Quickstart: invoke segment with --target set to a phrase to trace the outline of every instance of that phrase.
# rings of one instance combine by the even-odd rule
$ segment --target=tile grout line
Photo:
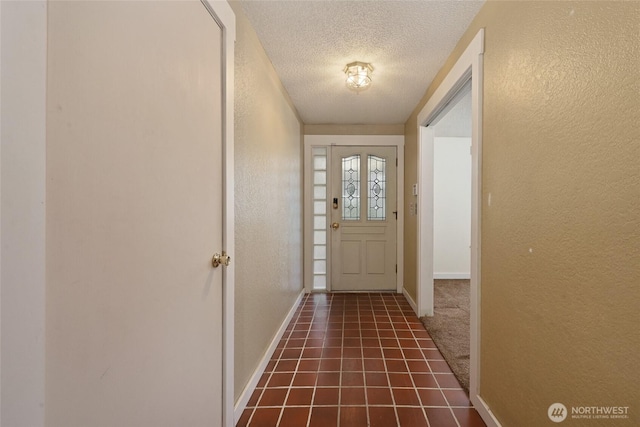
[[[360,341],[360,347],[362,356],[361,360],[362,366],[363,386],[363,390],[365,402],[365,410],[367,422],[367,426],[370,426],[371,422],[369,412],[369,406],[368,401],[366,376],[365,372],[364,359],[364,351],[362,331],[362,325],[360,321],[360,302],[361,301],[357,300],[358,318],[359,323]],[[372,312],[371,298],[369,294],[368,298],[369,306],[371,306],[371,310]]]
[[[259,408],[272,408],[270,409],[278,408],[282,408],[282,405],[266,405]],[[449,409],[449,406],[428,406],[428,408],[443,409]],[[336,404],[324,404],[320,405],[314,405],[320,407],[336,407]],[[355,407],[365,407],[365,404],[350,404],[344,406]],[[295,405],[287,405],[287,407],[307,407],[310,405],[300,404]],[[370,406],[389,407],[393,407],[393,404],[379,404],[375,405]],[[420,408],[420,405],[402,405],[400,406],[411,408]],[[472,409],[472,407],[463,407],[457,406],[452,409]]]
[[[309,413],[307,417],[307,427],[309,427],[311,419],[313,408],[313,402],[315,398],[317,387],[317,383],[319,371],[320,364],[322,359],[322,348],[324,348],[324,344],[326,337],[326,333],[328,326],[328,322],[325,328],[325,332],[323,336],[321,350],[320,358],[318,364],[318,368],[316,371],[316,380],[314,383],[311,399],[309,403]],[[312,324],[317,312],[318,308],[320,304],[314,305],[314,309],[312,319]],[[298,365],[298,367],[302,359],[302,353]],[[329,303],[329,307],[332,305]],[[309,335],[307,333],[307,338]]]
[[[435,381],[438,386],[438,389],[446,404],[446,408],[448,409],[452,416],[458,427],[461,427],[458,419],[450,404],[449,400],[444,393],[443,388],[438,378],[435,374],[437,374],[433,370],[429,361],[424,353],[423,349],[421,347],[421,351],[426,362],[427,363]],[[414,329],[411,329],[412,333],[415,337]],[[426,416],[426,410],[424,410],[425,414]],[[419,346],[419,342],[418,343]]]
[[[413,385],[415,393],[419,401],[421,410],[426,421],[428,427],[432,426],[431,425],[429,418],[428,418],[424,404],[424,402],[422,402],[422,398],[418,392],[418,388],[415,384],[415,382],[407,361],[405,356],[405,364],[409,373],[409,376]],[[411,334],[414,340],[420,349],[420,344],[417,339],[413,330],[411,328]],[[422,353],[426,365],[429,369],[430,374],[431,372],[431,368],[427,361],[426,357],[424,357],[424,353]],[[402,314],[406,322],[406,315],[403,310]]]
[[[343,298],[342,311],[341,346],[340,354],[341,352],[340,365],[339,379],[338,386],[338,412],[337,427],[340,427],[341,415],[341,397],[342,373],[344,350],[345,331],[346,311],[346,299]]]
[[[407,374],[410,380],[413,387],[413,391],[419,403],[421,404],[420,396],[418,395],[417,390],[413,381],[413,378],[407,362],[407,359],[402,351],[403,347],[397,332],[394,321],[390,319],[392,324],[393,332],[398,344],[398,346],[403,355],[403,359],[402,359],[407,370]],[[396,295],[393,295],[393,302],[398,311],[402,314],[403,319],[407,324],[405,315],[398,303]],[[400,423],[399,415],[398,410],[396,404],[396,411],[398,423]],[[422,411],[426,420],[426,414]],[[393,387],[392,392],[393,394]],[[428,426],[428,419],[427,424]]]
[[[444,392],[446,390],[458,390],[458,388],[445,387],[441,386],[440,382],[435,374],[448,374],[445,372],[434,372],[429,360],[423,350],[420,346],[418,339],[415,334],[415,329],[410,328],[413,336],[416,341],[421,352],[438,387],[436,389],[440,391],[440,394],[447,406],[439,406],[434,408],[444,408],[448,409],[452,416],[458,427],[461,427],[460,421],[459,421],[457,416],[453,410],[453,408]],[[423,326],[425,331],[429,337],[429,340],[433,341],[431,337]],[[406,320],[407,315],[403,312],[403,315]],[[437,359],[431,361],[443,361],[444,359],[441,360]],[[426,416],[426,411],[423,407],[423,410]],[[410,314],[411,318],[414,316]],[[408,320],[406,324],[409,324]]]
[[[318,306],[318,304],[313,303],[313,313],[310,320],[308,330],[306,331],[306,335],[304,339],[304,343],[296,363],[296,367],[294,371],[290,385],[288,388],[283,405],[282,411],[278,420],[278,424],[282,421],[282,417],[287,406],[295,406],[293,405],[287,405],[287,401],[294,387],[293,385],[301,362],[303,359],[303,355],[306,348],[306,344],[309,338],[311,332],[315,317]],[[308,294],[305,298],[305,304],[301,305],[301,311],[298,320],[302,315],[305,310],[305,305],[310,299]],[[298,323],[296,319],[296,324]]]
[[[255,407],[251,411],[251,415],[247,421],[247,426],[250,426],[257,411],[260,407],[259,404],[263,397],[265,392],[269,387],[269,381],[271,381],[271,378],[275,372],[285,347],[286,347],[286,342],[288,342],[289,338],[295,329],[295,324],[292,325],[292,322],[299,317],[300,313],[299,315],[291,319],[288,326],[291,326],[284,345],[280,350],[281,350],[276,360],[273,360],[273,355],[269,363],[273,361],[274,363],[270,373],[265,381],[264,385],[260,394],[256,400]],[[279,343],[276,346],[276,352],[278,351],[278,347]],[[289,327],[285,328],[285,333],[288,328]],[[282,338],[280,338],[280,342],[282,342]]]
[[[264,394],[268,387],[269,382],[271,378],[275,372],[275,370],[278,365],[283,351],[291,335],[295,329],[295,324],[300,315],[298,312],[298,315],[291,319],[288,326],[291,326],[285,342],[278,357],[274,362],[272,370],[269,374],[266,380],[261,392],[256,400],[255,407],[252,409],[251,414],[247,422],[247,426],[250,426],[256,413],[258,408],[260,407],[259,404]],[[276,351],[278,351],[278,344],[276,347]],[[295,320],[294,324],[291,323]],[[270,363],[273,359],[269,361]],[[282,338],[279,340],[282,341]],[[285,399],[286,402],[286,396]]]
[[[299,361],[304,350],[304,345],[298,358],[298,362],[296,364],[296,368],[293,373],[283,401],[279,416],[275,426],[279,426],[286,407],[286,403],[291,390],[293,385],[297,370],[297,366],[299,365]],[[293,333],[296,329],[296,327],[304,309],[304,304],[307,300],[306,297],[299,308],[300,310],[298,314],[295,318],[291,320],[290,325],[293,321],[293,327],[287,337],[282,350],[278,358],[278,362],[274,367],[279,365],[281,359],[285,349],[287,349],[289,341]],[[307,335],[308,337],[308,330]]]
[[[385,367],[385,371],[387,378],[390,393],[397,425],[400,426],[399,416],[398,413],[395,398],[393,391],[393,387],[390,380],[389,369],[387,363],[387,359],[385,355],[384,350],[378,328],[378,333],[382,355],[383,360]],[[390,323],[394,336],[396,336],[396,331],[395,326],[388,311],[387,302],[383,296],[381,299],[383,303],[383,308]],[[377,318],[376,320],[376,327],[377,325]],[[399,346],[399,340],[398,343]]]
[[[454,409],[473,409],[473,404],[454,405],[443,391],[452,390],[453,403],[457,402],[457,396],[453,391],[459,391],[460,387],[444,387],[440,384],[449,379],[442,365],[443,359],[438,349],[429,343],[432,339],[417,317],[401,303],[407,303],[403,296],[374,293],[347,298],[349,294],[341,295],[337,298],[330,294],[325,299],[315,298],[312,293],[305,296],[280,343],[277,347],[277,357],[269,362],[273,364],[270,372],[266,373],[265,382],[258,395],[253,407],[248,414],[245,427],[260,421],[257,409],[270,409],[273,416],[277,415],[276,426],[286,427],[282,424],[286,419],[283,414],[287,408],[309,408],[305,423],[299,425],[310,427],[316,394],[319,388],[320,365],[322,365],[324,350],[329,345],[336,345],[336,337],[329,338],[332,314],[341,319],[332,324],[340,329],[330,331],[340,331],[340,359],[338,371],[337,415],[336,426],[340,427],[344,407],[364,408],[367,426],[371,425],[370,409],[374,407],[389,408],[393,409],[397,425],[400,426],[400,408],[404,414],[413,413],[413,417],[421,412],[428,427],[432,426],[418,390],[413,374],[429,374],[433,380],[434,386],[419,388],[427,390],[437,391],[445,406],[426,405],[430,408],[437,408],[444,417],[447,408],[457,427],[463,427],[469,425],[459,419]],[[372,316],[371,325],[375,331],[375,342],[367,335],[368,345],[375,346],[376,340],[380,350],[379,360],[382,361],[387,382],[387,386],[368,385],[364,342],[363,323],[364,316]],[[359,344],[360,365],[362,372],[364,404],[352,404],[357,401],[342,402],[343,388],[358,387],[357,385],[347,386],[343,379],[346,366],[345,355],[356,355],[352,347]],[[286,404],[294,389],[294,383],[303,363],[307,359],[317,361],[314,386],[299,385],[296,390],[311,390],[311,400],[308,405],[300,404]],[[371,405],[368,398],[368,389],[388,389],[391,395],[390,404]],[[260,406],[259,402],[264,398],[268,390],[286,389],[284,400],[281,405]],[[397,405],[394,389],[412,390],[418,404]],[[390,379],[392,370],[400,380],[403,368],[409,377],[410,385],[394,387]],[[276,374],[292,374],[288,386],[268,386]],[[426,370],[416,363],[416,371],[411,370],[409,362],[415,360],[426,364]],[[297,358],[289,360],[289,354],[285,354],[285,350],[292,354],[296,353],[298,341],[302,341]],[[402,364],[397,363],[399,358],[392,351],[384,352],[385,348],[392,350],[397,347],[401,356]],[[335,368],[328,364],[326,373],[335,374]],[[335,404],[328,403],[317,407],[335,408]],[[395,339],[395,343],[389,341],[389,348],[381,340]],[[324,388],[332,388],[333,381],[329,381]],[[310,361],[307,371],[313,369],[314,363]],[[389,324],[390,332],[383,328],[385,323]],[[390,362],[399,366],[394,369],[389,367]],[[435,372],[429,361],[436,362]],[[301,325],[307,325],[307,329],[297,330]],[[283,370],[276,369],[284,362]],[[372,369],[371,373],[383,373]],[[316,359],[316,350],[321,352]],[[338,309],[341,313],[335,313],[333,309]],[[404,354],[408,350],[410,359]],[[408,412],[403,409],[410,408],[413,410]],[[426,338],[423,337],[423,329],[426,333]],[[295,359],[295,366],[291,368],[292,363]],[[371,356],[373,361],[379,358]],[[308,391],[299,396],[308,395]],[[354,341],[356,329],[358,334]],[[346,347],[348,339],[350,347]],[[440,374],[440,380],[435,374]],[[424,341],[424,347],[420,344]]]

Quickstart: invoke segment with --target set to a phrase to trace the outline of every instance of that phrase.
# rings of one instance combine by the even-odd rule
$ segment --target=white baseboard
[[[449,279],[449,280],[462,279],[470,279],[470,273],[434,273],[433,276],[434,280]]]
[[[297,309],[305,293],[303,288],[297,298],[266,351],[264,355],[245,388],[243,390],[235,405],[234,412],[234,426],[238,422],[248,402],[268,364],[278,344]]]
[[[471,396],[471,401],[474,407],[488,427],[501,427],[501,423],[497,420],[487,404],[480,396],[476,394]]]
[[[418,315],[418,311],[416,302],[414,300],[411,296],[406,290],[407,289],[403,288],[402,292],[405,297],[409,303],[413,310],[416,315]]]

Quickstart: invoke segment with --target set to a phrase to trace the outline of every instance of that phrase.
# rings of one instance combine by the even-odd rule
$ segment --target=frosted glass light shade
[[[346,86],[355,91],[360,91],[368,88],[371,83],[371,77],[370,75],[373,70],[373,66],[371,64],[357,61],[346,65],[344,70],[346,77]]]

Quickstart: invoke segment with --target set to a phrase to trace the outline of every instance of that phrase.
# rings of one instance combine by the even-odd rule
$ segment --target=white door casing
[[[331,237],[331,291],[363,291],[396,290],[396,235],[397,231],[396,182],[396,147],[354,146],[333,146],[331,150],[331,190],[328,194],[328,205],[330,224],[328,232]]]
[[[480,29],[421,111],[418,115],[418,174],[419,192],[417,257],[418,261],[417,282],[417,316],[433,315],[433,147],[434,131],[428,126],[455,96],[462,87],[471,79],[472,85],[472,148],[471,233],[470,298],[470,400],[488,426],[500,425],[485,401],[480,397],[481,377],[480,367],[481,297],[481,271],[480,267],[481,253],[480,225],[482,194],[482,124],[484,29]]]
[[[55,2],[49,4],[49,47],[47,141],[47,209],[46,228],[47,287],[46,422],[52,425],[233,425],[232,357],[233,351],[233,268],[211,267],[212,254],[226,250],[233,255],[232,80],[234,26],[232,13],[227,3],[206,1],[169,3]]]

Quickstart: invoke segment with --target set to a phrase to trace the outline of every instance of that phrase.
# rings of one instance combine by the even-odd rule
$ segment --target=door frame
[[[418,181],[419,185],[418,236],[417,257],[418,261],[417,282],[417,307],[419,316],[433,315],[433,208],[434,204],[433,193],[434,130],[427,125],[433,122],[464,85],[471,79],[472,83],[472,143],[471,147],[472,163],[471,218],[470,312],[470,399],[484,420],[489,423],[494,420],[488,407],[479,395],[480,387],[480,324],[481,320],[480,303],[480,291],[481,281],[480,268],[481,246],[480,226],[482,195],[482,124],[484,29],[480,29],[421,111],[418,115]]]
[[[396,293],[402,293],[404,277],[404,219],[403,215],[404,195],[404,135],[304,135],[304,142],[304,256],[304,285],[306,294],[313,292],[312,262],[313,264],[313,214],[311,152],[313,147],[350,146],[396,146],[398,161],[397,172],[397,206],[398,214],[397,222],[396,255],[398,267],[396,279]],[[331,254],[327,253],[327,270],[331,272]],[[331,289],[330,279],[328,274],[327,291]],[[327,231],[329,226],[329,216],[327,216]],[[327,159],[330,163],[330,155]]]
[[[14,399],[16,409],[7,414],[16,422],[40,427],[44,426],[44,412],[45,350],[44,346],[45,276],[45,231],[46,123],[46,75],[47,69],[46,24],[47,2],[39,0],[5,12],[18,22],[30,22],[29,31],[16,33],[16,43],[8,47],[12,52],[19,41],[34,47],[25,51],[10,69],[22,77],[13,91],[2,100],[9,111],[28,111],[27,119],[12,124],[12,135],[2,140],[1,165],[21,165],[10,170],[11,175],[3,174],[2,188],[13,189],[1,199],[1,213],[12,220],[11,227],[0,235],[2,247],[16,248],[15,242],[25,242],[23,231],[29,236],[28,243],[21,244],[18,250],[0,252],[0,267],[11,267],[9,273],[0,277],[0,289],[5,288],[4,299],[0,306],[15,307],[10,320],[0,312],[3,331],[12,341],[10,346],[0,346],[0,358],[6,371],[16,373],[10,378],[2,378],[1,389],[18,382],[30,384],[29,388]],[[222,30],[223,98],[223,153],[224,157],[223,186],[223,245],[232,258],[234,253],[234,169],[233,158],[234,128],[233,117],[234,79],[235,16],[227,1],[200,0]],[[234,423],[233,401],[234,397],[234,268],[232,263],[223,274],[223,387],[222,418],[224,427],[232,427]],[[21,369],[12,369],[18,361]],[[19,189],[19,199],[7,197],[17,195]],[[28,279],[26,287],[23,279],[26,275]]]
[[[235,15],[227,1],[200,0],[222,30],[222,77],[223,83],[221,87],[223,100],[222,117],[223,121],[222,138],[223,168],[223,222],[222,247],[230,256],[233,261],[235,256],[234,191],[234,76],[236,29]],[[223,386],[222,419],[224,427],[231,427],[235,425],[234,402],[234,325],[235,285],[235,265],[233,262],[223,270],[222,284],[223,306],[223,326],[222,377]]]

